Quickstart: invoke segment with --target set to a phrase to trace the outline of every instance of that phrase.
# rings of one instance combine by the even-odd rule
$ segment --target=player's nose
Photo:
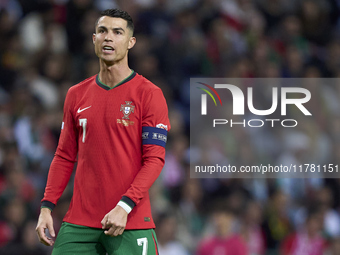
[[[113,33],[112,32],[108,32],[107,34],[106,32],[106,35],[104,39],[106,41],[112,41],[113,35]]]

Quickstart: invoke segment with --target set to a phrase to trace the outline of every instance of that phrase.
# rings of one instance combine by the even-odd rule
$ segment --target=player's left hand
[[[123,208],[118,205],[117,206],[104,216],[104,217],[101,222],[102,226],[102,229],[109,229],[104,231],[105,234],[111,236],[116,236],[120,235],[124,232],[127,221],[127,218],[128,214]]]

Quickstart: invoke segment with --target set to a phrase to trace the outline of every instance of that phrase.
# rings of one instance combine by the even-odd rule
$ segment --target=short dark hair
[[[131,29],[133,35],[134,30],[134,26],[133,21],[130,15],[125,11],[118,9],[106,9],[100,13],[100,15],[95,24],[95,28],[97,27],[99,19],[104,16],[106,16],[116,18],[121,18],[127,21],[127,26],[130,30]]]

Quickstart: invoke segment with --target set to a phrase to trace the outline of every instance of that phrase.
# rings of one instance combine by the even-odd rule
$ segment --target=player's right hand
[[[55,234],[53,226],[53,221],[52,217],[51,212],[48,208],[41,208],[41,210],[38,221],[37,225],[36,230],[38,237],[39,241],[44,244],[48,246],[52,246],[54,244],[54,240],[46,235],[45,231],[47,228],[49,232],[52,237],[55,237]]]

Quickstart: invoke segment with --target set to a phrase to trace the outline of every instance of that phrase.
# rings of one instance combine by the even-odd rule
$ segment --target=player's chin
[[[112,65],[116,62],[115,58],[106,56],[102,57],[101,56],[101,60],[104,62],[105,62],[106,65]]]
[[[100,58],[107,61],[113,61],[115,57],[114,58],[113,54],[101,54]]]

